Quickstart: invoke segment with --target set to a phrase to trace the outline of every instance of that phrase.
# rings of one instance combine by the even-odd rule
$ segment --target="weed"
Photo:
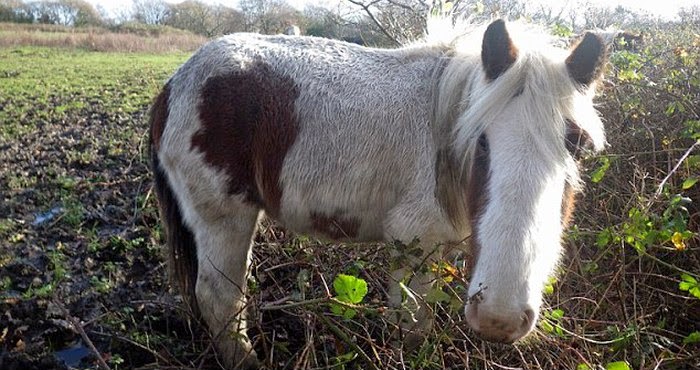
[[[2,292],[9,290],[12,285],[12,281],[11,277],[7,276],[3,276],[5,277],[0,278],[0,291],[4,291]]]
[[[348,275],[340,274],[333,280],[333,287],[335,291],[337,300],[344,303],[355,305],[361,303],[368,291],[367,282],[363,279]],[[331,310],[334,314],[342,316],[347,319],[351,319],[358,313],[355,309],[343,306],[337,303],[331,303]]]
[[[679,290],[687,292],[691,295],[699,299],[700,299],[700,285],[695,277],[688,274],[681,274],[681,281],[679,284]]]
[[[77,227],[81,225],[84,219],[85,215],[85,209],[83,205],[80,200],[75,197],[71,195],[67,195],[62,198],[64,211],[62,219],[66,224],[72,227]]]
[[[14,229],[16,225],[16,223],[14,220],[7,218],[3,219],[0,219],[0,237],[3,237],[9,235]]]
[[[560,337],[565,337],[566,335],[562,326],[562,322],[564,317],[564,311],[561,309],[557,309],[553,310],[544,312],[544,316],[539,323],[540,328],[546,333]]]
[[[103,277],[92,276],[90,279],[90,283],[93,287],[98,293],[105,294],[111,291],[114,286],[112,282],[107,278]]]
[[[7,184],[10,190],[20,190],[30,188],[35,186],[37,181],[36,176],[30,176],[18,174],[9,175],[7,180]]]
[[[111,249],[118,252],[124,252],[131,251],[138,248],[142,247],[146,240],[142,237],[137,237],[133,239],[128,240],[121,236],[112,236],[109,240],[108,246]]]

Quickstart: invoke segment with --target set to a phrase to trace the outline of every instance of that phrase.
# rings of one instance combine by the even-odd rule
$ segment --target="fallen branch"
[[[86,346],[90,349],[92,353],[96,356],[99,368],[103,370],[111,370],[107,364],[101,354],[96,348],[93,343],[90,339],[82,326],[75,317],[72,316],[64,305],[54,298],[53,302],[61,311],[65,319],[70,322],[75,329],[81,336]]]

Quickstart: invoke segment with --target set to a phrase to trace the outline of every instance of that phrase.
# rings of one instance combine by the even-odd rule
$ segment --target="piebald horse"
[[[568,223],[580,182],[577,159],[583,149],[600,150],[605,144],[603,125],[591,101],[608,55],[604,41],[591,32],[567,51],[549,42],[536,42],[531,30],[509,33],[504,21],[498,19],[486,27],[445,40],[430,39],[398,49],[377,49],[323,38],[234,34],[209,42],[193,55],[166,83],[151,109],[150,144],[156,191],[166,234],[171,275],[186,300],[214,334],[217,351],[227,367],[255,367],[258,361],[246,334],[245,299],[253,236],[262,213],[295,231],[343,241],[419,241],[421,248],[437,259],[443,257],[433,249],[463,250],[474,255],[468,296],[465,312],[467,324],[484,340],[511,343],[527,335],[537,323],[544,284],[558,262],[562,250],[560,236]],[[390,300],[399,307],[403,291],[397,283],[413,272],[404,267],[394,272]],[[429,290],[431,278],[417,270],[408,287],[419,297]]]

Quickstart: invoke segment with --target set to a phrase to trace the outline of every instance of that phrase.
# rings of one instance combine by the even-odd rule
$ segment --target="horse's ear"
[[[607,61],[607,46],[601,37],[591,32],[586,32],[583,38],[574,48],[565,61],[568,72],[572,79],[580,85],[588,86],[603,75],[603,67]]]
[[[491,23],[486,29],[482,45],[482,51],[481,56],[486,75],[489,80],[494,80],[508,69],[515,61],[518,55],[518,50],[513,44],[507,31],[504,20],[500,19]]]

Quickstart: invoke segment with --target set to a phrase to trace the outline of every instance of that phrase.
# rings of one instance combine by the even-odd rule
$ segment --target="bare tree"
[[[171,9],[171,14],[166,23],[173,27],[187,30],[210,37],[244,30],[245,20],[243,14],[234,9],[219,5],[209,5],[199,1],[193,0],[173,5]]]
[[[77,26],[98,25],[102,23],[101,17],[92,5],[82,0],[60,0],[56,1],[38,1],[29,3],[30,11],[34,20],[40,23],[65,25],[66,26]]]
[[[133,0],[132,9],[133,19],[144,24],[157,25],[161,25],[165,23],[170,14],[171,10],[170,5],[163,0],[157,0],[153,1],[149,0]]]
[[[305,22],[304,27],[308,35],[331,38],[341,39],[343,36],[343,26],[349,23],[340,14],[325,7],[317,6],[307,6],[304,10],[304,16]]]
[[[19,0],[0,0],[0,22],[29,23],[33,21],[33,17],[29,6],[23,2]]]
[[[526,14],[526,4],[524,0],[381,0],[347,0],[352,4],[362,10],[382,33],[395,45],[400,45],[420,37],[424,34],[427,16],[431,14],[487,20],[497,16],[512,19],[518,18]]]
[[[700,5],[694,5],[690,7],[685,7],[681,8],[678,12],[678,16],[681,22],[687,24],[700,24]]]
[[[300,24],[304,17],[299,11],[292,7],[284,0],[241,0],[239,5],[245,17],[245,30],[267,34],[271,34],[282,33],[288,26]]]

